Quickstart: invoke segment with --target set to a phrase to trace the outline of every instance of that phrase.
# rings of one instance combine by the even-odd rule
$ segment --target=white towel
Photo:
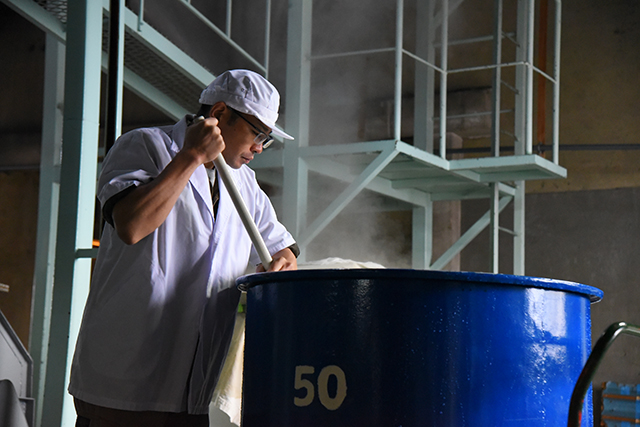
[[[240,426],[241,420],[242,386],[243,364],[245,333],[244,335],[246,314],[243,312],[238,312],[229,351],[213,396],[212,402],[213,408],[218,408],[229,416],[230,423]],[[217,427],[222,427],[221,423],[215,424],[210,425]],[[214,417],[210,410],[210,418]]]

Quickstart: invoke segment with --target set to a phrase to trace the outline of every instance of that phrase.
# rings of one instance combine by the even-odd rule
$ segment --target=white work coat
[[[224,185],[220,182],[220,198],[217,215],[214,220],[209,180],[202,165],[196,170],[163,224],[151,234],[134,245],[125,245],[110,224],[105,226],[73,361],[69,391],[73,396],[92,404],[125,410],[206,413],[231,339],[239,295],[234,280],[246,271],[248,263],[258,264],[259,260]],[[102,204],[126,188],[148,182],[159,174],[182,147],[187,122],[183,119],[172,127],[139,129],[123,135],[106,156],[98,186],[98,198]],[[231,174],[271,254],[293,245],[294,239],[278,221],[270,201],[257,184],[253,171],[244,166]]]

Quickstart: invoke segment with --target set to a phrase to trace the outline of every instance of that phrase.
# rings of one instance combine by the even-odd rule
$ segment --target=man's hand
[[[183,147],[180,151],[155,179],[138,187],[114,205],[112,215],[116,231],[121,240],[127,244],[135,244],[155,230],[164,222],[196,168],[203,164],[210,162],[221,153],[225,146],[218,124],[218,119],[211,117],[192,124],[187,130]]]
[[[289,248],[285,248],[273,255],[271,264],[267,271],[262,264],[259,264],[256,269],[256,272],[274,271],[293,270],[297,270],[297,261],[295,256]]]
[[[201,164],[210,162],[216,158],[225,148],[225,143],[218,125],[218,119],[214,117],[204,119],[201,117],[194,121],[188,128],[185,135],[183,150],[190,152],[196,157]]]

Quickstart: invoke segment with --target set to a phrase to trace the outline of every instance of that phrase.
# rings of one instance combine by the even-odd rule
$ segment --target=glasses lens
[[[266,134],[262,132],[260,132],[254,139],[254,143],[260,145],[262,145],[262,148],[265,149],[269,147],[273,141],[273,138]]]
[[[258,129],[255,125],[245,118],[245,117],[235,110],[230,108],[230,110],[251,126],[257,133],[256,137],[254,139],[254,143],[262,146],[263,150],[269,147],[273,141],[273,139],[270,135],[266,134]]]

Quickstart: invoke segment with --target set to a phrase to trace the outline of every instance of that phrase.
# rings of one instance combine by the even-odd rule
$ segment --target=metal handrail
[[[581,423],[582,408],[585,396],[597,369],[601,362],[605,353],[619,334],[623,333],[633,335],[640,337],[640,327],[628,324],[625,322],[618,322],[609,326],[598,340],[595,345],[577,381],[570,401],[568,421],[568,427],[580,427]]]
[[[260,70],[266,77],[268,74],[268,55],[270,22],[266,20],[265,43],[265,51],[267,54],[264,65],[250,54],[231,38],[231,34],[230,23],[227,22],[226,29],[222,30],[196,8],[192,5],[190,0],[179,0],[194,16],[200,20],[211,29],[223,40]],[[269,0],[266,3],[268,9],[266,15],[268,20],[270,20],[270,8],[271,4]],[[230,12],[230,1],[227,6],[227,11]],[[227,20],[229,21],[230,16],[228,13]]]

